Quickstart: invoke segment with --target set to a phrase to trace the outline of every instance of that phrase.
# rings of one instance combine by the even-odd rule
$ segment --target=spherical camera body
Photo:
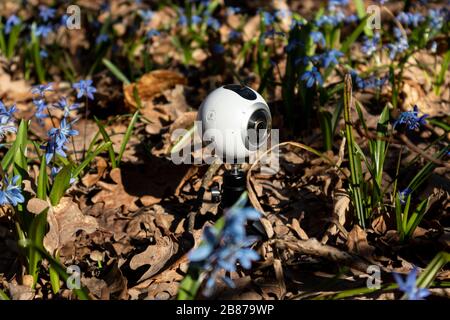
[[[271,115],[270,110],[265,100],[254,90],[248,87],[235,84],[231,84],[220,87],[211,92],[205,99],[200,107],[198,114],[198,119],[202,124],[203,142],[213,148],[216,156],[220,157],[227,162],[243,162],[252,153],[256,151],[266,144],[270,133],[271,125]]]

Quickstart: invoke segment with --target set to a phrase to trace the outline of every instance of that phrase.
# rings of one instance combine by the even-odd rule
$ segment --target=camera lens
[[[257,110],[250,116],[247,127],[247,146],[251,149],[257,148],[264,143],[267,136],[267,132],[270,125],[269,121],[269,116],[265,110],[260,109]]]

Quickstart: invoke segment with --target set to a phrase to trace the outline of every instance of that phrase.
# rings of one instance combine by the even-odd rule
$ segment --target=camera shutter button
[[[216,115],[215,111],[208,111],[206,116],[206,120],[209,121],[214,121],[216,117]]]

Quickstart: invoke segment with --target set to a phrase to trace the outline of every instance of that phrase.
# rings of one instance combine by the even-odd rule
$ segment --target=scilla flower
[[[412,130],[418,129],[420,126],[426,124],[426,120],[425,120],[428,116],[429,115],[425,114],[419,117],[419,111],[417,105],[414,105],[413,110],[410,111],[402,112],[396,121],[394,122],[393,127],[395,128],[399,125],[404,124],[407,129]]]
[[[5,205],[9,204],[15,206],[19,203],[23,203],[24,199],[21,188],[17,183],[19,179],[18,174],[11,179],[7,175],[2,182],[2,186],[0,190],[0,205]]]
[[[405,296],[408,300],[422,300],[430,294],[429,290],[425,288],[418,288],[416,284],[416,280],[418,271],[415,266],[407,276],[405,280],[398,274],[396,273],[393,274],[395,280],[399,286],[399,289],[404,292]]]
[[[77,97],[78,99],[84,96],[88,98],[89,99],[94,100],[94,98],[93,94],[97,91],[95,87],[92,85],[93,81],[89,79],[90,80],[80,80],[79,82],[75,83],[74,83],[72,87],[77,90]]]
[[[207,296],[211,294],[215,284],[219,278],[229,286],[234,287],[233,281],[225,275],[221,275],[222,271],[231,272],[235,272],[237,263],[245,269],[250,269],[252,261],[258,260],[259,256],[253,249],[249,248],[257,239],[246,235],[245,227],[247,220],[258,220],[261,214],[252,208],[246,208],[242,209],[231,209],[225,213],[224,219],[225,219],[224,227],[220,230],[213,227],[206,227],[203,234],[203,243],[189,254],[189,259],[206,272],[207,278],[204,294]]]

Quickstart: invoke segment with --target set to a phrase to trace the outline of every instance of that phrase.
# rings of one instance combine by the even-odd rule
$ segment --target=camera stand
[[[236,163],[231,170],[226,171],[223,178],[223,182],[222,189],[223,191],[221,205],[224,208],[229,208],[238,200],[241,195],[246,189],[246,177],[244,172],[239,167]]]
[[[239,198],[246,189],[246,177],[244,171],[241,170],[237,164],[234,164],[231,170],[227,170],[224,174],[223,179],[222,190],[220,190],[218,185],[214,185],[211,189],[212,197],[213,202],[220,202],[220,207],[223,209],[231,207]]]

